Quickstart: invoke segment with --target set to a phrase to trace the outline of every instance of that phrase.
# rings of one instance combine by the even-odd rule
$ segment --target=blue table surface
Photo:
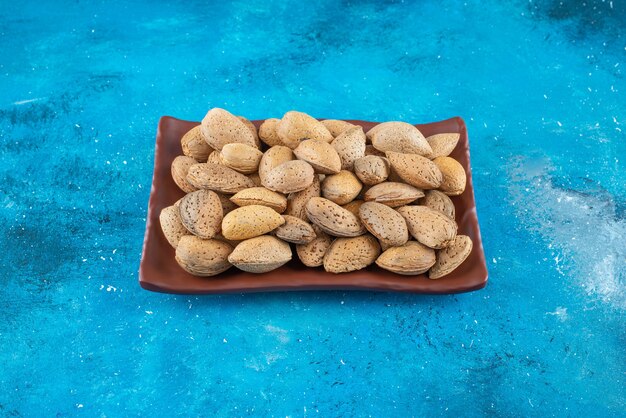
[[[63,2],[0,2],[0,416],[400,416],[626,416],[626,80],[626,4],[622,1],[489,1],[355,2],[248,1],[207,3],[199,1]],[[198,121],[210,107],[223,107],[252,119],[277,117],[294,108],[318,117],[426,122],[460,115],[468,123],[477,207],[491,280],[484,290],[461,295],[433,296],[348,291],[226,295],[202,297],[156,294],[140,289],[137,279],[152,174],[155,131],[161,114]]]

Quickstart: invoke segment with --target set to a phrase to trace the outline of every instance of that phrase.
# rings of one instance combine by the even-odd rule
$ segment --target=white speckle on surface
[[[569,318],[567,312],[567,308],[561,307],[557,307],[554,312],[548,312],[545,314],[557,316],[558,319],[563,322],[567,320]]]
[[[558,126],[561,127],[562,127],[562,123],[559,121],[557,121]]]
[[[224,338],[223,341],[223,343],[227,343],[228,342],[226,338]]]
[[[43,98],[37,98],[21,100],[14,102],[13,101],[13,105],[21,105],[29,103],[34,102],[45,99],[45,98],[41,97]]]
[[[154,312],[150,310],[146,310],[145,313],[149,315],[152,315],[153,313]]]

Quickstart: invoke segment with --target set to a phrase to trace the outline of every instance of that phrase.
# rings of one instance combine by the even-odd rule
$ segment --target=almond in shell
[[[225,144],[220,153],[220,160],[222,164],[244,174],[250,174],[256,172],[263,154],[260,150],[249,145],[237,143]]]
[[[317,267],[323,265],[323,258],[331,244],[333,239],[320,228],[316,225],[311,225],[316,235],[316,236],[312,241],[307,244],[297,245],[296,246],[297,255],[304,265],[308,267]]]
[[[471,253],[473,246],[472,240],[468,236],[462,235],[458,235],[448,247],[437,252],[437,259],[435,263],[429,271],[429,279],[438,279],[450,273],[463,263]]]
[[[378,156],[385,157],[385,153],[374,148],[373,145],[369,144],[367,144],[365,150],[364,156],[373,155]]]
[[[331,175],[327,175],[321,184],[321,192],[323,197],[330,200],[339,205],[344,205],[355,199],[359,194],[362,188],[362,185],[358,178],[351,171],[343,170],[338,173]]]
[[[388,158],[370,155],[357,159],[354,164],[354,171],[357,176],[364,184],[372,186],[384,182],[389,177],[390,169],[390,165],[387,159]]]
[[[197,188],[187,180],[187,176],[190,168],[198,163],[196,160],[188,156],[178,156],[172,161],[171,168],[171,174],[174,181],[178,187],[182,190],[187,193],[197,190]]]
[[[240,207],[230,200],[230,195],[225,195],[221,193],[216,193],[220,201],[220,202],[222,209],[224,215],[235,209]]]
[[[343,208],[349,211],[358,217],[359,216],[359,212],[360,206],[364,203],[366,203],[362,200],[354,200],[346,204],[342,205]]]
[[[183,154],[192,158],[199,162],[206,162],[209,155],[213,150],[206,142],[202,136],[201,131],[201,127],[199,124],[187,132],[181,139],[181,145]]]
[[[313,197],[306,203],[306,213],[309,220],[330,235],[341,237],[353,237],[362,235],[367,231],[357,216],[333,202],[327,199],[320,197]]]
[[[380,255],[376,261],[377,265],[382,268],[395,273],[405,275],[416,275],[424,273],[434,265],[436,260],[436,256],[434,250],[416,241],[407,241],[404,245],[395,247],[388,248]]]
[[[427,141],[431,147],[432,151],[428,156],[431,159],[444,156],[449,156],[457,145],[460,138],[460,133],[443,133],[433,135],[426,138]]]
[[[266,144],[270,147],[277,145],[283,145],[277,133],[277,126],[281,119],[273,118],[269,118],[264,121],[261,125],[259,129],[258,134],[262,142]]]
[[[361,126],[355,126],[348,129],[335,138],[331,144],[338,154],[341,161],[341,169],[348,170],[354,170],[354,162],[365,155],[366,141],[365,134]]]
[[[224,216],[221,227],[223,236],[227,239],[232,240],[243,240],[262,235],[274,230],[285,222],[284,218],[274,210],[266,206],[256,205],[249,205],[233,210]]]
[[[287,202],[287,208],[284,214],[295,216],[308,222],[308,218],[306,214],[306,205],[310,198],[315,197],[319,197],[321,192],[321,188],[319,176],[315,174],[313,181],[310,186],[309,186],[303,190],[289,194]]]
[[[337,137],[345,131],[356,126],[348,122],[341,120],[327,119],[320,122],[329,130],[333,137]]]
[[[439,169],[442,174],[442,181],[439,187],[441,191],[450,196],[455,196],[463,193],[465,189],[467,180],[465,171],[462,165],[454,159],[450,157],[437,157],[433,161]]]
[[[286,209],[287,205],[287,199],[283,194],[275,192],[263,187],[254,187],[240,191],[229,199],[239,206],[260,205],[269,207],[279,213],[283,213]]]
[[[324,269],[328,272],[333,273],[344,273],[359,270],[364,268],[375,262],[380,253],[380,246],[377,240],[372,236],[368,234],[357,237],[347,238],[339,238],[335,239],[326,253],[323,260]]]
[[[211,239],[220,232],[223,215],[223,209],[219,197],[215,192],[208,190],[199,190],[188,194],[182,198],[179,208],[181,221],[186,228],[193,234],[204,239]]]
[[[394,152],[387,152],[387,157],[393,170],[399,175],[402,180],[411,185],[423,189],[436,189],[442,184],[442,173],[436,164],[429,159],[416,154],[406,154]]]
[[[212,239],[206,240],[192,235],[188,235],[181,238],[176,249],[176,260],[183,269],[192,274],[198,276],[213,276],[223,272],[230,268],[231,264],[228,260],[229,254],[233,251],[233,247],[229,244],[220,240]]]
[[[208,163],[199,163],[190,167],[187,176],[187,180],[190,184],[198,189],[207,189],[222,193],[231,194],[236,193],[244,189],[249,188],[254,186],[253,182],[246,176],[230,168],[223,165]]]
[[[276,269],[290,261],[292,257],[292,253],[289,244],[273,236],[265,235],[243,241],[237,245],[228,258],[229,262],[241,270],[253,273],[264,273]]]
[[[295,149],[301,141],[310,139],[323,141],[329,143],[333,140],[333,136],[325,126],[318,120],[302,112],[291,111],[286,113],[277,125],[277,133],[282,143],[292,149]]]
[[[268,173],[275,168],[284,163],[295,159],[293,152],[290,148],[280,145],[276,145],[267,150],[262,157],[259,166],[258,173],[262,183]]]
[[[246,118],[242,116],[238,116],[238,119],[242,121],[250,131],[252,134],[254,138],[255,142],[255,147],[260,149],[261,145],[261,141],[259,139],[258,132],[256,126],[251,121]]]
[[[274,233],[277,237],[287,242],[298,244],[305,244],[309,243],[317,237],[311,225],[300,218],[288,215],[283,215],[285,223],[277,228]]]
[[[451,219],[442,213],[424,206],[405,206],[398,209],[398,212],[405,218],[409,232],[417,241],[431,248],[438,249],[447,247],[455,238],[457,231],[457,226],[454,220]]]
[[[421,132],[413,125],[403,122],[385,122],[376,126],[371,136],[371,140],[374,147],[379,150],[385,152],[391,151],[408,154],[429,155],[432,153],[432,149]]]
[[[326,142],[318,140],[303,140],[294,150],[294,154],[299,159],[308,162],[314,169],[316,173],[329,174],[338,173],[341,169],[341,160],[338,153],[333,146]]]
[[[241,143],[253,146],[257,146],[257,141],[249,126],[236,116],[223,109],[217,108],[212,108],[203,119],[201,125],[201,133],[206,142],[215,150],[221,150],[224,145],[231,143]]]
[[[263,179],[263,175],[261,178],[263,186],[271,190],[287,194],[303,190],[312,184],[315,176],[313,168],[307,162],[300,160],[292,160],[284,163],[273,169]]]
[[[384,204],[393,208],[408,204],[419,198],[424,196],[424,192],[408,184],[396,182],[384,182],[373,186],[366,191],[364,198],[365,201],[374,201]]]
[[[455,207],[451,199],[444,193],[438,190],[429,190],[425,192],[425,196],[420,200],[420,204],[429,208],[440,211],[450,218],[454,220],[455,218]]]
[[[222,164],[220,153],[220,151],[214,150],[209,155],[206,162],[208,163],[215,164]]]
[[[406,222],[402,216],[395,210],[388,206],[381,203],[373,202],[364,202],[359,209],[359,216],[362,222],[369,232],[382,242],[386,247],[392,246],[400,246],[406,243],[409,239],[409,235]]]
[[[172,247],[176,248],[180,239],[185,235],[189,235],[189,231],[184,226],[180,218],[178,207],[174,205],[163,208],[159,217],[161,228],[165,237]]]

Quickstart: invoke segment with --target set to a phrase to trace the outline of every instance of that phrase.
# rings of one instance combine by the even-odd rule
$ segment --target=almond
[[[359,216],[366,229],[386,246],[400,246],[406,243],[409,238],[406,222],[402,216],[395,210],[390,207],[380,203],[374,202],[364,202],[359,209]]]
[[[355,126],[348,129],[335,138],[331,144],[338,154],[341,161],[341,169],[348,170],[353,170],[355,161],[365,155],[366,141],[365,135],[361,126]]]
[[[314,231],[317,237],[307,244],[299,245],[296,246],[297,255],[304,265],[308,267],[317,267],[323,265],[323,260],[324,256],[332,242],[332,238],[316,225],[312,225]]]
[[[401,246],[388,248],[380,255],[376,261],[377,265],[382,268],[395,273],[405,275],[416,275],[424,273],[434,265],[436,260],[436,256],[434,250],[416,241],[409,241]]]
[[[433,135],[426,138],[427,141],[431,147],[432,151],[428,156],[431,160],[438,157],[449,156],[457,145],[460,138],[460,133],[443,133]]]
[[[308,216],[307,218],[305,207],[310,198],[315,197],[319,197],[321,192],[320,180],[318,175],[315,175],[312,184],[303,190],[289,194],[285,214],[295,216],[308,222]]]
[[[433,161],[439,169],[442,174],[442,181],[439,187],[441,191],[450,196],[454,196],[462,194],[465,189],[467,180],[465,171],[462,165],[454,159],[450,157],[437,157]]]
[[[447,195],[440,191],[436,190],[430,190],[425,192],[425,196],[420,200],[420,204],[429,208],[440,211],[450,218],[454,220],[455,218],[455,207],[451,199]]]
[[[376,260],[380,253],[380,246],[376,239],[370,235],[364,235],[359,237],[347,238],[339,238],[335,239],[326,253],[323,260],[324,269],[328,272],[333,273],[343,273],[362,269],[372,264]]]
[[[270,171],[284,163],[295,159],[293,152],[290,148],[281,145],[277,145],[272,147],[266,151],[261,159],[258,170],[258,173],[262,182]]]
[[[239,207],[239,206],[230,200],[230,196],[229,195],[225,195],[221,193],[216,193],[220,201],[220,202],[222,209],[224,215]]]
[[[230,194],[235,193],[247,188],[253,187],[252,181],[244,175],[228,167],[221,165],[209,163],[199,163],[190,167],[187,175],[187,179],[190,184],[199,189],[208,189],[218,192]]]
[[[372,155],[368,155],[358,159],[354,164],[354,171],[358,178],[366,185],[375,185],[384,182],[388,178],[390,170],[390,166],[389,162],[386,158]]]
[[[320,122],[329,130],[329,131],[333,137],[337,137],[345,131],[351,128],[357,126],[351,123],[341,120],[327,119]]]
[[[310,224],[299,218],[288,215],[283,215],[285,223],[277,228],[274,233],[277,237],[287,242],[298,244],[305,244],[309,243],[316,238],[315,232]]]
[[[224,216],[222,223],[222,234],[226,239],[233,240],[244,240],[265,234],[277,228],[285,222],[282,216],[272,209],[266,206],[256,205],[250,205],[242,207],[236,209]]]
[[[221,159],[220,151],[213,150],[209,155],[206,162],[208,163],[215,164],[222,164]]]
[[[315,174],[312,167],[307,162],[300,160],[292,160],[284,163],[275,168],[268,173],[265,178],[261,177],[263,186],[271,190],[283,193],[290,193],[299,191],[305,189],[313,183]]]
[[[423,191],[407,184],[395,182],[384,182],[373,186],[366,191],[364,198],[365,201],[373,201],[384,204],[393,208],[405,205],[414,201],[419,198],[424,196]]]
[[[428,155],[432,153],[432,149],[420,131],[413,125],[403,122],[385,122],[376,126],[371,136],[371,140],[374,147],[379,150],[385,152],[393,151],[394,152],[409,154]]]
[[[183,269],[192,274],[198,276],[214,276],[227,270],[231,265],[228,261],[228,256],[233,250],[232,246],[225,242],[213,239],[207,240],[191,235],[188,235],[181,238],[176,249],[176,260]]]
[[[204,239],[211,239],[220,232],[223,215],[223,211],[220,200],[217,194],[209,190],[199,190],[188,194],[182,199],[179,208],[181,221],[186,228],[193,234]]]
[[[332,235],[342,237],[352,237],[364,234],[366,230],[357,216],[333,202],[327,199],[319,197],[313,197],[307,202],[306,209],[307,216],[311,222],[317,225],[326,232]]]
[[[286,113],[277,125],[277,132],[282,143],[292,149],[295,149],[301,141],[310,139],[323,141],[329,143],[333,140],[333,136],[325,126],[316,119],[302,112],[291,111]]]
[[[246,189],[239,192],[230,198],[230,200],[239,206],[260,205],[269,207],[280,213],[284,212],[287,206],[287,198],[283,195],[263,187],[251,187],[253,188]]]
[[[197,190],[187,179],[188,172],[191,166],[198,164],[196,160],[190,157],[186,156],[178,156],[172,161],[171,168],[171,174],[174,181],[178,187],[182,190],[187,193]]]
[[[213,150],[206,142],[202,136],[200,124],[187,132],[181,139],[181,145],[183,154],[192,158],[199,162],[206,162],[209,155]]]
[[[246,240],[237,245],[228,258],[229,262],[241,270],[252,273],[264,273],[276,269],[290,261],[292,257],[291,248],[288,244],[273,236],[264,235]]]
[[[161,228],[165,237],[172,247],[176,248],[181,237],[189,235],[189,231],[185,227],[181,221],[178,208],[174,205],[163,208],[159,217]]]
[[[448,247],[437,252],[437,260],[429,272],[429,279],[438,279],[450,273],[463,263],[471,253],[473,246],[472,240],[468,236],[462,235],[458,235]]]
[[[256,126],[249,120],[246,118],[242,116],[237,116],[238,119],[242,121],[252,134],[254,138],[256,148],[260,149],[261,145],[258,134]]]
[[[394,152],[387,152],[386,154],[394,171],[407,183],[418,188],[425,189],[435,189],[439,187],[442,181],[442,173],[436,164],[429,159],[416,154],[405,154]]]
[[[410,233],[417,241],[431,248],[438,249],[447,247],[453,240],[457,232],[457,226],[455,222],[442,213],[424,206],[403,206],[397,210],[405,219]]]
[[[260,150],[249,145],[237,143],[225,144],[220,153],[220,160],[222,164],[244,174],[250,174],[256,172],[263,154]]]
[[[221,150],[224,145],[231,143],[241,143],[256,147],[256,140],[250,128],[242,121],[238,117],[223,109],[217,108],[212,108],[203,119],[201,125],[201,133],[206,142],[215,150]]]
[[[343,208],[349,211],[358,217],[359,216],[359,212],[360,206],[364,203],[366,203],[362,200],[354,200],[346,204],[342,205]]]
[[[330,200],[339,205],[343,205],[348,203],[355,199],[359,194],[362,188],[362,185],[358,178],[351,172],[346,170],[343,170],[336,174],[326,176],[324,180],[321,184],[321,192],[323,197]]]
[[[373,145],[369,144],[366,145],[364,156],[372,155],[385,157],[385,153],[374,148]]]
[[[259,174],[258,173],[253,173],[247,176],[253,183],[255,188],[256,187],[260,187],[262,186]]]
[[[329,174],[338,173],[341,169],[341,160],[338,153],[329,143],[318,140],[303,140],[294,151],[295,156],[299,159],[308,162],[314,169],[316,173]]]
[[[277,126],[281,119],[273,118],[269,118],[264,121],[261,125],[259,129],[258,134],[261,140],[270,147],[277,145],[283,145],[277,133]]]

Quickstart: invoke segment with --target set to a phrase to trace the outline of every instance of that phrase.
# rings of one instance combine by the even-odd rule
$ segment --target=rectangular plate
[[[295,252],[292,261],[278,269],[264,274],[252,274],[233,268],[215,277],[196,277],[184,271],[175,260],[175,250],[170,246],[160,228],[159,215],[163,208],[171,205],[185,195],[172,180],[170,166],[175,157],[182,154],[180,140],[183,134],[199,123],[179,120],[168,116],[160,118],[157,134],[154,171],[150,197],[143,251],[139,272],[139,283],[145,289],[161,292],[191,294],[276,291],[348,289],[438,294],[464,292],[479,289],[486,285],[488,275],[476,212],[470,164],[469,144],[465,122],[459,117],[433,123],[415,125],[426,136],[440,133],[459,132],[460,138],[459,143],[451,155],[465,168],[467,176],[466,191],[460,196],[452,197],[456,210],[456,219],[460,234],[468,235],[473,241],[473,250],[464,263],[450,274],[441,279],[431,280],[424,275],[412,276],[397,275],[373,265],[363,270],[342,274],[326,273],[322,267],[309,268],[300,263]],[[350,123],[361,125],[366,131],[377,123],[350,120]],[[263,121],[253,121],[258,128]]]

